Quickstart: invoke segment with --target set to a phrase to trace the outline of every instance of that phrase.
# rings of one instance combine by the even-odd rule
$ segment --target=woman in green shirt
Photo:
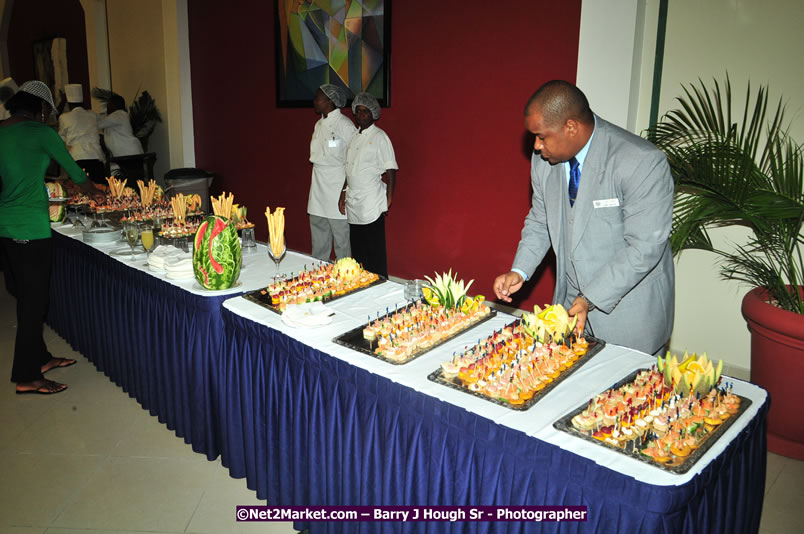
[[[43,340],[43,325],[47,314],[52,254],[52,247],[47,194],[43,178],[52,158],[62,166],[73,181],[89,194],[97,193],[88,181],[85,174],[70,156],[63,142],[56,131],[44,123],[55,108],[50,91],[41,81],[31,81],[22,85],[19,90],[5,105],[12,117],[0,123],[0,178],[2,185],[0,192],[0,251],[4,257],[5,268],[10,270],[17,298],[17,329],[11,381],[16,383],[16,393],[52,394],[65,390],[68,386],[44,378],[43,373],[57,367],[64,367],[74,364],[76,360],[52,357]]]

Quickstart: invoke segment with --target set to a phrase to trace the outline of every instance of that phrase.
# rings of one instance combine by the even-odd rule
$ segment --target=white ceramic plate
[[[125,258],[137,258],[145,256],[145,252],[137,249],[137,248],[134,249],[134,253],[132,254],[131,250],[128,246],[124,248],[119,248],[114,250],[110,252],[110,255]]]

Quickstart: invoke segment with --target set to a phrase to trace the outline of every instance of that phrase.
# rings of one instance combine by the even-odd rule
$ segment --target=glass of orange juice
[[[155,248],[154,231],[152,223],[144,223],[140,230],[140,238],[148,259],[147,262],[150,256],[150,252]]]

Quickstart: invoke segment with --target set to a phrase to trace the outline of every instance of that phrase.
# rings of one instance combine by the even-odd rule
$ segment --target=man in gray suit
[[[553,302],[564,304],[570,315],[578,317],[578,328],[610,343],[625,346],[651,354],[662,352],[672,332],[674,309],[674,269],[669,241],[673,202],[673,180],[664,154],[645,140],[597,117],[592,112],[585,96],[576,86],[564,81],[550,81],[536,91],[525,108],[525,127],[536,136],[531,171],[533,198],[511,271],[496,278],[494,288],[497,298],[507,302],[537,268],[551,244],[557,259],[557,278]]]

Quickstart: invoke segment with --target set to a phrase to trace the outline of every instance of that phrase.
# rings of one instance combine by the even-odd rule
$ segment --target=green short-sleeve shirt
[[[25,121],[0,128],[0,179],[2,183],[0,194],[0,237],[29,240],[47,238],[51,236],[49,215],[48,196],[44,181],[44,177],[51,160],[55,160],[63,167],[74,182],[79,184],[87,180],[86,175],[72,158],[62,140],[54,129],[42,123],[31,121]]]

